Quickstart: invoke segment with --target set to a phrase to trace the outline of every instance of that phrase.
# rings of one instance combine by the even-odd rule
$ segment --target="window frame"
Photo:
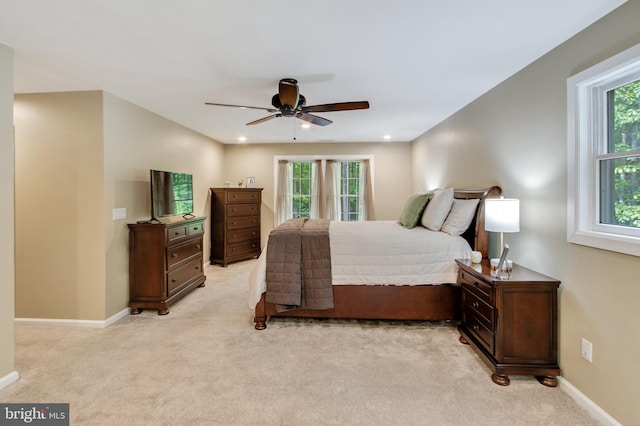
[[[321,173],[322,178],[321,181],[324,182],[324,178],[326,171],[327,160],[348,161],[354,161],[369,160],[370,173],[372,178],[371,187],[374,199],[373,203],[375,199],[374,176],[374,154],[362,154],[364,155],[352,154],[346,155],[274,155],[274,188],[278,188],[278,165],[279,161],[304,162],[312,162],[317,160],[321,160],[320,169],[317,173]],[[273,198],[274,196],[273,205],[277,206],[277,191],[274,190]]]
[[[568,171],[567,224],[567,242],[633,255],[640,256],[640,229],[600,223],[600,168],[601,160],[633,156],[637,151],[630,151],[618,153],[608,153],[607,140],[607,117],[606,94],[610,90],[640,79],[640,44],[631,48],[571,77],[567,81],[567,130],[568,138],[567,149]]]

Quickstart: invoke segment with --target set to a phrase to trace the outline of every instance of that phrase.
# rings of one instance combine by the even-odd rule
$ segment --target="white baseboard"
[[[17,324],[53,325],[70,326],[88,328],[105,328],[115,323],[129,314],[129,309],[126,308],[105,320],[85,320],[63,319],[24,318],[15,318],[14,322]]]
[[[18,372],[14,371],[3,377],[0,377],[0,389],[2,389],[17,381],[19,379],[19,375]]]
[[[600,407],[591,400],[565,379],[562,377],[558,377],[559,386],[563,391],[571,396],[579,405],[590,413],[597,420],[604,425],[618,426],[622,426],[621,424]]]

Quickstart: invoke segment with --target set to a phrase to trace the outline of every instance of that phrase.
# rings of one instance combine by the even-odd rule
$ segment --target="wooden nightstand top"
[[[557,288],[560,284],[560,281],[545,275],[539,273],[520,265],[513,263],[513,269],[510,279],[498,279],[490,274],[490,264],[488,259],[483,259],[480,264],[473,264],[470,259],[455,259],[458,266],[468,273],[494,286],[500,286],[521,285],[524,283],[528,283],[532,284],[537,283],[542,284],[542,283],[555,285]]]

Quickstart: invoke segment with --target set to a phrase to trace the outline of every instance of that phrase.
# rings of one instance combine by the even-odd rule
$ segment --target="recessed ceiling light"
[[[384,140],[390,140],[391,138],[391,136],[387,134],[388,135],[384,135]]]
[[[310,124],[306,123],[303,123],[301,126],[302,128],[307,129],[311,127]]]
[[[239,136],[238,139],[238,141],[243,142],[247,141],[246,140],[246,137],[244,136]]]

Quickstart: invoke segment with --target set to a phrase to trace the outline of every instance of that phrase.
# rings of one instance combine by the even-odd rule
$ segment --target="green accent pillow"
[[[426,206],[433,194],[434,193],[421,193],[412,195],[406,202],[401,213],[398,223],[402,226],[410,229],[416,227],[421,217]]]

